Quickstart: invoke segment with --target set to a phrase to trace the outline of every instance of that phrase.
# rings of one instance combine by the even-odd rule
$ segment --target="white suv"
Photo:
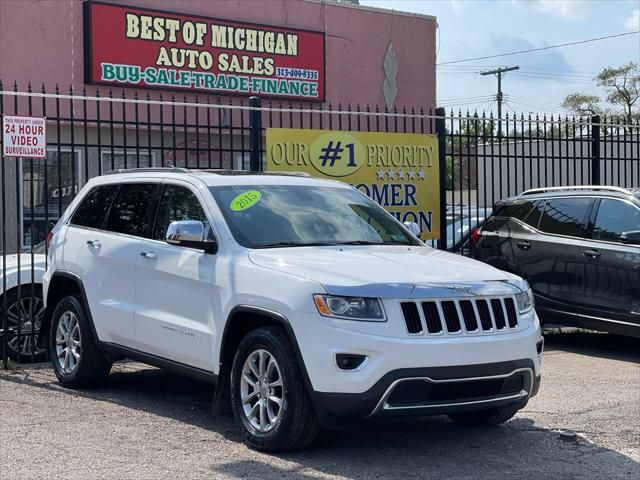
[[[95,386],[106,378],[113,361],[127,357],[216,383],[214,409],[221,414],[232,410],[251,447],[271,451],[299,448],[310,444],[321,426],[332,426],[350,419],[399,414],[421,415],[444,414],[464,424],[498,424],[511,418],[539,390],[542,337],[529,286],[518,277],[472,260],[427,247],[387,212],[357,190],[342,183],[291,175],[245,174],[175,169],[118,172],[89,181],[54,229],[44,283],[46,312],[40,337],[48,346],[58,380],[68,388]]]

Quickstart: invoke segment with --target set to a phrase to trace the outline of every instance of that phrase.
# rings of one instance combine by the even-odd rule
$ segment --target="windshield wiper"
[[[338,243],[318,242],[313,242],[291,241],[280,241],[278,242],[273,242],[257,244],[253,244],[252,248],[271,248],[288,247],[311,246],[334,246]]]

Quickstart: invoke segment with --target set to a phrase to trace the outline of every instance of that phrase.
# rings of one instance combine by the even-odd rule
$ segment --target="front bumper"
[[[529,358],[512,361],[474,365],[401,369],[387,373],[366,392],[353,394],[313,392],[312,397],[317,412],[323,424],[330,426],[341,420],[348,419],[358,419],[376,416],[412,415],[421,416],[468,412],[506,406],[524,407],[530,398],[538,392],[541,377],[534,374],[534,364]]]

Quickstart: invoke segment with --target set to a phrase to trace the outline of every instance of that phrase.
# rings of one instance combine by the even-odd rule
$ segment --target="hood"
[[[249,259],[257,265],[314,280],[324,286],[328,293],[340,295],[355,295],[402,298],[422,298],[433,295],[435,289],[447,288],[448,296],[512,293],[514,287],[505,282],[518,283],[519,278],[488,265],[462,256],[426,247],[382,246],[353,246],[331,247],[303,247],[254,250],[249,251]],[[452,290],[452,286],[461,287]]]

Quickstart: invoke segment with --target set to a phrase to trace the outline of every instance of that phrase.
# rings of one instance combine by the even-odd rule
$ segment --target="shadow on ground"
[[[209,465],[211,477],[300,479],[315,478],[326,475],[350,478],[600,478],[640,478],[640,464],[627,456],[580,438],[575,444],[562,441],[558,432],[539,425],[525,412],[503,426],[491,428],[462,428],[441,417],[373,420],[338,432],[324,432],[314,446],[305,451],[283,454],[272,457],[248,450],[233,461],[219,462],[213,450],[211,457],[203,460]],[[32,369],[2,375],[2,380],[24,384],[30,387],[107,402],[184,422],[195,427],[220,433],[229,441],[240,442],[241,438],[232,419],[228,417],[213,418],[211,414],[212,387],[162,370],[126,362],[115,365],[107,385],[100,389],[89,391],[73,391],[62,389],[48,370]],[[638,348],[636,341],[590,334],[547,334],[547,348],[638,362]]]
[[[636,363],[640,363],[640,338],[626,337],[604,333],[587,331],[575,331],[575,329],[563,329],[554,328],[542,330],[545,338],[545,351],[552,351],[556,350],[609,359]]]

